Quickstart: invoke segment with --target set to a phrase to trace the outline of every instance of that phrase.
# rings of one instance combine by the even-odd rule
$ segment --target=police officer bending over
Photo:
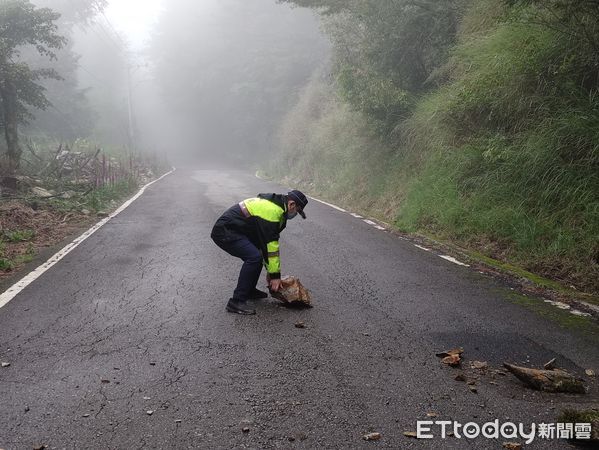
[[[298,190],[293,190],[286,195],[274,194],[260,194],[256,197],[247,199],[229,208],[216,222],[212,230],[211,237],[217,245],[231,255],[243,260],[237,286],[232,297],[228,302],[226,308],[228,312],[247,315],[256,314],[255,310],[247,304],[247,300],[266,298],[268,294],[256,288],[263,265],[265,265],[268,273],[267,277],[270,289],[275,292],[280,290],[281,284],[279,245],[279,235],[285,229],[287,221],[299,215],[305,220],[304,209],[308,203],[306,196]]]

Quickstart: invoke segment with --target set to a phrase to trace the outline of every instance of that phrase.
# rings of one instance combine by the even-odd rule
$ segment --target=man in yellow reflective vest
[[[308,203],[306,196],[298,190],[293,190],[286,194],[260,194],[256,197],[247,199],[233,206],[223,213],[212,229],[211,237],[217,245],[231,255],[243,260],[237,286],[232,297],[228,302],[226,308],[228,312],[247,315],[255,314],[255,310],[246,301],[265,298],[269,295],[256,288],[263,264],[266,268],[270,289],[275,292],[280,290],[281,280],[279,245],[279,236],[286,226],[287,222],[298,215],[305,219],[304,209]]]

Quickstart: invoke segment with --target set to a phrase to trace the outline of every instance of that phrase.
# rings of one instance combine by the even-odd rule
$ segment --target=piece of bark
[[[436,356],[442,358],[442,363],[448,365],[452,367],[456,367],[460,365],[461,359],[460,355],[464,352],[463,348],[457,348],[449,350],[442,352],[436,353]]]
[[[502,365],[520,380],[529,386],[537,390],[551,392],[580,393],[587,393],[584,384],[579,380],[569,373],[561,369],[545,370],[526,368],[506,363]]]
[[[454,355],[461,355],[464,351],[464,349],[460,347],[442,352],[437,353],[436,356],[442,358],[443,358]]]
[[[510,450],[521,450],[522,448],[522,444],[514,442],[504,442],[503,444],[503,448]]]
[[[442,359],[442,363],[448,365],[452,367],[456,367],[460,365],[461,361],[459,354],[453,354],[455,355],[450,355]]]
[[[544,369],[547,370],[551,370],[555,368],[555,366],[556,358],[551,359],[551,360],[544,364]]]
[[[371,441],[380,440],[382,436],[381,435],[380,433],[372,432],[374,433],[369,433],[364,435],[363,438],[364,440]]]
[[[294,305],[298,305],[312,307],[311,300],[312,300],[310,292],[303,286],[298,278],[290,276],[286,276],[281,279],[281,288],[279,292],[275,292],[271,291],[271,295],[275,298],[287,304]]]
[[[474,361],[471,364],[471,368],[480,370],[484,370],[488,368],[488,362]]]

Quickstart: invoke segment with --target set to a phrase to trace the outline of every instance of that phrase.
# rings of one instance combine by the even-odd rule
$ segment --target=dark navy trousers
[[[247,300],[254,289],[255,289],[261,273],[263,265],[263,258],[261,253],[255,245],[245,236],[239,235],[232,240],[230,236],[226,239],[219,239],[213,235],[214,242],[222,249],[231,255],[243,260],[243,264],[239,276],[238,282],[232,298],[242,300]]]

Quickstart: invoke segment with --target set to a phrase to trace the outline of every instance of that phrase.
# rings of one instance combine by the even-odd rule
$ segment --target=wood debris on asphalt
[[[547,370],[551,370],[555,368],[555,366],[556,358],[551,359],[551,360],[544,364],[544,369]]]
[[[293,306],[297,306],[312,307],[312,298],[310,292],[303,286],[298,278],[290,276],[286,276],[281,279],[281,288],[279,292],[270,291],[270,295],[286,304]]]
[[[549,392],[582,393],[586,393],[586,389],[582,381],[566,371],[562,369],[545,370],[522,367],[506,363],[503,366],[510,371],[516,377],[527,385],[537,390]]]
[[[380,433],[374,432],[372,433],[364,434],[363,439],[367,441],[371,441],[380,440],[382,436]]]
[[[503,444],[503,448],[510,450],[521,450],[522,448],[522,444],[514,442],[504,442]]]
[[[450,366],[455,367],[459,366],[461,362],[461,356],[464,352],[463,348],[456,348],[447,351],[441,352],[436,354],[437,357],[443,358],[442,363]]]
[[[479,370],[485,370],[488,368],[488,364],[485,360],[485,362],[477,361],[472,361],[470,365],[471,368]]]

